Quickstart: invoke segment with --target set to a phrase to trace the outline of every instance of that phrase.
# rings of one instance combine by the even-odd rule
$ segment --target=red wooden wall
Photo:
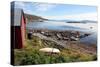
[[[13,34],[13,39],[12,39],[14,47],[15,48],[19,49],[24,47],[25,41],[25,36],[26,24],[25,19],[23,14],[21,20],[21,25],[19,26],[12,26],[13,29],[11,30],[15,30],[11,32],[15,32]]]
[[[22,48],[24,46],[25,42],[25,36],[26,28],[26,24],[25,19],[23,14],[21,22],[21,31],[22,43]]]

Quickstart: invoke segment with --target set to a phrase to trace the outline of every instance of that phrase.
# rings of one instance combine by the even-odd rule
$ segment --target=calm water
[[[61,22],[57,22],[53,21],[55,22],[51,21],[47,21],[43,22],[38,22],[28,23],[27,26],[28,29],[44,29],[57,30],[71,30],[80,31],[87,32],[91,32],[96,31],[91,29],[90,30],[90,26],[94,27],[95,29],[96,25],[97,24],[89,23],[86,24],[82,23],[71,23]]]
[[[80,42],[87,44],[97,44],[97,33],[94,33],[91,35],[81,39]]]
[[[93,43],[93,44],[97,42],[97,23],[69,23],[63,22],[59,22],[53,21],[55,22],[51,21],[47,21],[43,22],[35,22],[31,23],[31,22],[27,24],[27,29],[44,29],[57,30],[71,30],[84,32],[89,33],[91,33],[91,35],[85,38],[81,39],[81,42]],[[93,27],[93,29],[90,29],[90,27]]]

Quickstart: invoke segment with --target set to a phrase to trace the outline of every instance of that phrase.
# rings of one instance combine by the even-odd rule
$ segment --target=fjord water
[[[46,21],[44,22],[31,22],[27,24],[27,29],[44,29],[57,30],[73,30],[77,31],[90,32],[97,32],[97,23],[69,23],[63,22],[59,22],[53,21],[55,22],[51,21]],[[94,27],[92,29],[89,27]]]
[[[97,23],[87,23],[89,22],[85,23],[68,23],[64,22],[50,21],[45,21],[43,22],[31,22],[27,24],[27,29],[43,29],[56,30],[64,30],[71,31],[69,30],[74,31],[78,31],[86,33],[90,33],[91,35],[87,37],[80,40],[82,42],[91,43],[96,44],[97,40]],[[91,29],[91,27],[92,27],[92,28]]]

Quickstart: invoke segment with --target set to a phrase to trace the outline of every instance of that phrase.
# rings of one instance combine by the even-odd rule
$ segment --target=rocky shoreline
[[[90,35],[90,33],[85,33],[77,31],[63,31],[55,30],[57,31],[53,30],[39,30],[35,29],[37,30],[32,30],[28,32],[32,34],[33,32],[33,34],[36,33],[40,34],[44,36],[52,38],[57,40],[61,40],[70,41],[68,40],[73,41],[78,41],[80,39]]]
[[[42,39],[55,42],[57,44],[64,47],[64,48],[68,48],[75,49],[79,50],[80,52],[92,54],[96,54],[96,50],[97,48],[96,44],[86,45],[88,44],[82,43],[81,44],[80,39],[86,37],[90,35],[90,33],[86,33],[75,31],[59,31],[45,30],[31,30],[32,35],[35,36],[36,36]]]

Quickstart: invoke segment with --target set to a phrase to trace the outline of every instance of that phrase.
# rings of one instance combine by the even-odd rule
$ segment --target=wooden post
[[[76,31],[76,37],[78,38],[77,43],[77,45],[79,45],[80,37],[80,32]]]

